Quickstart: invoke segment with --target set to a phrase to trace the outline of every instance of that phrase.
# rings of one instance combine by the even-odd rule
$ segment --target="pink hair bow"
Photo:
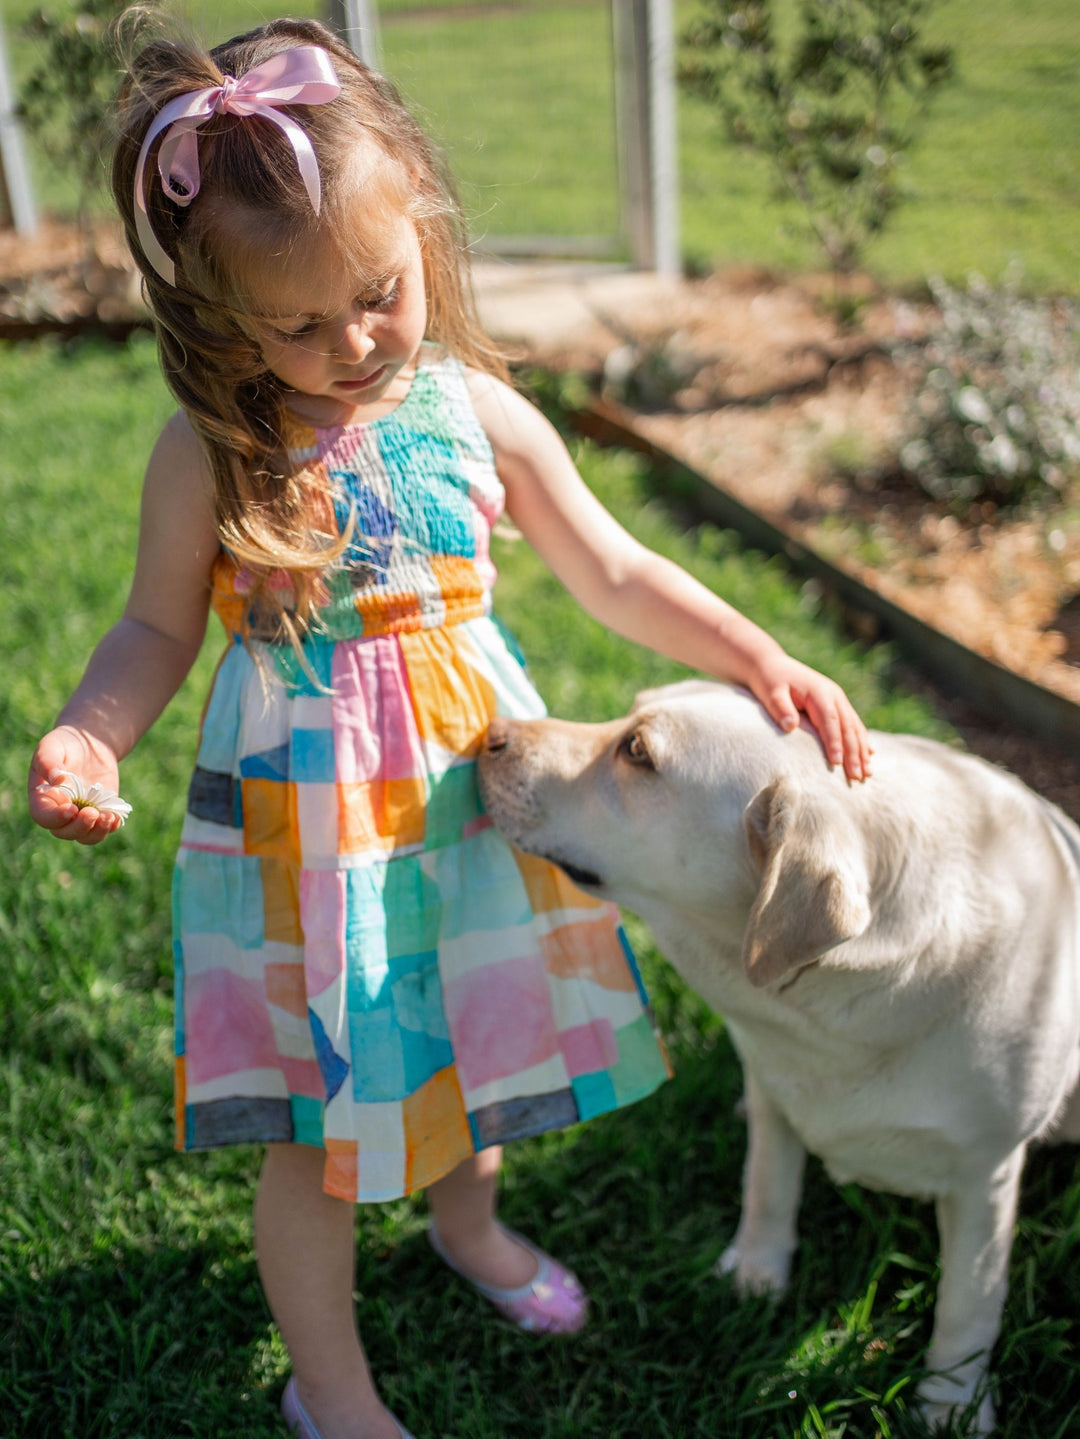
[[[145,166],[152,143],[165,130],[156,162],[164,193],[177,204],[186,208],[201,188],[196,130],[215,114],[261,117],[276,125],[291,141],[300,174],[315,213],[320,213],[321,184],[317,160],[309,136],[295,120],[280,111],[281,106],[297,104],[313,105],[327,103],[342,90],[326,50],[316,46],[287,48],[238,79],[225,77],[223,84],[179,96],[162,107],[145,136],[138,159],[134,187],[136,229],[146,259],[168,284],[175,285],[175,267],[151,228],[145,200]]]

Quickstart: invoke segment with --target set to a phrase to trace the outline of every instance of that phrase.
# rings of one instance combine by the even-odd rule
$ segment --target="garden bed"
[[[572,346],[549,347],[533,356],[541,364],[584,372],[609,403],[599,407],[748,507],[797,543],[972,652],[1072,704],[1080,703],[1080,500],[1066,498],[1023,512],[980,506],[961,517],[900,478],[864,480],[895,449],[914,377],[894,356],[899,341],[916,347],[938,321],[929,303],[879,295],[868,282],[857,283],[838,301],[826,276],[786,280],[744,268],[689,282],[631,318],[597,314],[595,327]],[[1009,767],[1080,819],[1080,761],[1070,752],[964,703],[952,688],[939,703],[975,751]],[[849,613],[855,632],[871,641],[880,630],[872,615]],[[856,329],[841,323],[836,314],[858,310]],[[807,603],[818,603],[818,581],[807,582]]]

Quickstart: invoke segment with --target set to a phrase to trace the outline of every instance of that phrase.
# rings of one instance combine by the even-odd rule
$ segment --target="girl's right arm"
[[[177,414],[166,425],[151,456],[144,485],[135,575],[124,613],[96,647],[81,682],[52,729],[37,746],[28,777],[30,816],[58,837],[86,844],[98,843],[121,824],[119,817],[90,808],[79,809],[57,785],[65,771],[117,791],[119,761],[130,751],[175,694],[199,652],[207,621],[211,570],[220,547],[213,520],[210,479],[201,447],[185,415]]]

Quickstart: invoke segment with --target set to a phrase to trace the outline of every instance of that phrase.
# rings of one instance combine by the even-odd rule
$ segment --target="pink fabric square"
[[[290,1094],[323,1100],[326,1096],[326,1086],[317,1060],[306,1060],[282,1056],[279,1060],[280,1068],[284,1074]]]
[[[608,1018],[600,1018],[564,1031],[559,1036],[559,1041],[569,1075],[575,1077],[613,1067],[619,1060],[618,1046],[613,1026]]]
[[[197,1085],[243,1070],[281,1067],[263,984],[218,968],[185,976],[186,1069],[188,1084]]]
[[[347,881],[347,870],[302,870],[300,874],[300,920],[304,938],[304,965],[306,990],[309,1000],[325,991],[342,975],[344,968]]]
[[[423,750],[416,726],[407,675],[401,649],[395,636],[379,636],[364,640],[340,642],[335,646],[332,670],[332,710],[337,780],[346,783],[367,782],[377,777],[389,779],[412,778],[425,774]]]
[[[558,1053],[559,1046],[551,1009],[547,975],[542,957],[535,955],[479,967],[448,981],[444,987],[444,1003],[459,1076],[465,1089],[473,1089],[546,1061]]]

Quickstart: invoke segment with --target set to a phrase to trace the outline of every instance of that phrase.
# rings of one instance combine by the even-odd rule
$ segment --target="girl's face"
[[[388,228],[385,247],[380,246],[378,273],[359,277],[345,271],[339,258],[321,237],[292,252],[274,279],[272,298],[254,324],[262,356],[269,369],[294,394],[288,399],[289,408],[312,423],[330,425],[375,418],[395,407],[409,389],[426,327],[427,311],[421,252],[414,225],[401,215]]]

